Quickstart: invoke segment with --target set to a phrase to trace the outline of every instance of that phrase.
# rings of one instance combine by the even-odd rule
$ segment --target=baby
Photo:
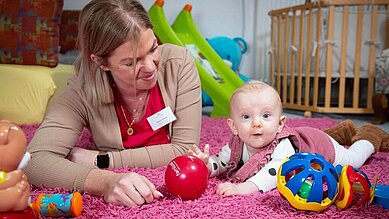
[[[195,145],[189,150],[189,154],[196,156],[206,163],[211,176],[223,176],[236,183],[226,182],[217,186],[216,193],[222,196],[249,194],[269,191],[277,187],[277,172],[285,159],[298,152],[304,152],[317,153],[323,155],[329,163],[344,165],[348,164],[356,168],[360,168],[372,154],[380,149],[382,142],[365,138],[366,134],[362,133],[357,128],[355,135],[360,137],[352,139],[350,147],[346,148],[322,130],[309,127],[298,127],[292,128],[285,125],[286,118],[283,114],[282,105],[279,95],[275,89],[264,83],[257,81],[251,81],[234,91],[230,101],[230,117],[226,121],[233,134],[228,144],[224,146],[216,156],[209,156],[209,145],[205,144],[204,153]],[[389,139],[389,135],[375,126],[370,126],[381,135],[382,139]],[[363,133],[364,126],[361,129]]]

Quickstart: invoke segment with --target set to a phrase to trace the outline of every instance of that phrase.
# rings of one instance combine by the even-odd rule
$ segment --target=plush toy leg
[[[353,136],[357,133],[356,132],[357,128],[356,127],[351,120],[347,119],[348,120],[343,121],[337,125],[330,128],[324,130],[326,133],[336,140],[339,144],[344,145],[351,145]]]
[[[377,126],[371,124],[367,124],[358,129],[355,135],[352,139],[352,143],[358,140],[367,140],[371,142],[374,146],[376,152],[378,151],[382,151],[389,152],[389,134],[386,132],[382,130]]]

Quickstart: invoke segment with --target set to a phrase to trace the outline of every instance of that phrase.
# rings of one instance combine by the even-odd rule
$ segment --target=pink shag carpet
[[[89,194],[83,194],[83,199],[84,203],[81,218],[389,218],[389,209],[383,209],[382,206],[372,205],[368,207],[354,206],[345,210],[340,210],[334,205],[320,213],[297,210],[290,205],[287,200],[283,199],[276,189],[270,192],[263,194],[256,194],[244,196],[225,197],[221,197],[215,194],[215,188],[222,181],[216,178],[211,178],[208,187],[203,195],[196,200],[187,201],[183,201],[169,194],[164,184],[164,175],[165,167],[161,167],[154,169],[143,169],[139,168],[125,169],[118,169],[114,171],[119,172],[135,171],[149,178],[163,194],[163,198],[152,203],[136,207],[125,207],[112,204],[106,204],[102,198],[96,197]],[[201,148],[206,143],[211,144],[211,154],[217,153],[222,146],[227,142],[231,134],[224,118],[215,118],[203,117],[201,136]],[[388,167],[389,159],[389,154],[385,153],[375,153],[366,163],[361,169],[366,173],[371,181],[377,176],[379,177],[378,184],[385,185],[389,185],[389,171]],[[288,119],[287,124],[292,127],[299,126],[309,126],[321,129],[337,124],[337,122],[329,118],[313,118],[307,119],[304,118],[300,119]],[[33,187],[31,194],[33,202],[39,193],[69,193],[69,191],[60,188],[54,189],[37,188]],[[78,142],[78,146],[83,147],[88,147],[91,142],[90,134],[85,130]],[[31,126],[22,126],[26,133],[28,141],[30,141],[38,125]]]

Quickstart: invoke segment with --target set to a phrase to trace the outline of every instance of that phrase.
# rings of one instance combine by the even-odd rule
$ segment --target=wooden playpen
[[[382,49],[388,48],[389,0],[326,0],[269,11],[271,19],[271,34],[270,83],[279,93],[285,108],[326,113],[373,113],[372,98],[374,94],[375,58]]]

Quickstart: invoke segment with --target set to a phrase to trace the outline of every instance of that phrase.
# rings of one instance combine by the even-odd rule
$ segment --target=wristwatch
[[[99,168],[107,168],[109,167],[109,163],[110,159],[108,153],[104,151],[100,151],[96,158],[96,166]]]

